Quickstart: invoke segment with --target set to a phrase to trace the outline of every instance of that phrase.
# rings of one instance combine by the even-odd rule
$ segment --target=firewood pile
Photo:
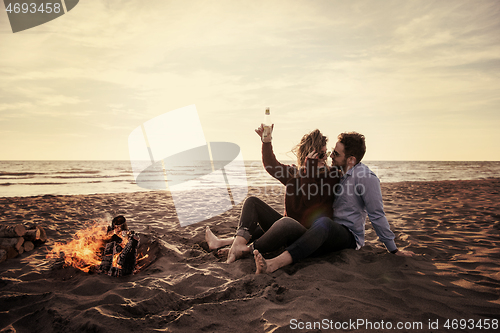
[[[43,244],[48,240],[44,229],[39,226],[31,224],[23,225],[19,224],[17,225],[12,225],[0,226],[0,262],[16,257],[22,253],[32,251],[34,248]]]

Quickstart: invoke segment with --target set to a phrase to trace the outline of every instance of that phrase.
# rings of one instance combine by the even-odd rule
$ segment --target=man
[[[276,258],[265,260],[259,252],[255,249],[254,254],[258,274],[272,272],[282,267],[304,258],[319,250],[320,253],[342,250],[346,248],[353,248],[360,249],[364,244],[365,226],[367,214],[379,238],[385,245],[388,251],[394,254],[402,256],[412,256],[414,252],[399,250],[394,241],[394,235],[391,230],[383,209],[382,197],[379,178],[365,165],[361,161],[366,151],[365,138],[362,134],[352,132],[340,134],[334,150],[331,155],[333,165],[339,167],[342,177],[335,190],[334,213],[333,220],[325,217],[321,218],[314,222],[310,229]]]

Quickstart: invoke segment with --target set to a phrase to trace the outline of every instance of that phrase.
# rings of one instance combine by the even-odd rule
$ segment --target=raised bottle
[[[273,124],[271,118],[270,111],[270,107],[266,108],[263,124],[263,132],[262,136],[263,140],[267,138],[269,136],[271,136],[272,130],[272,126]]]

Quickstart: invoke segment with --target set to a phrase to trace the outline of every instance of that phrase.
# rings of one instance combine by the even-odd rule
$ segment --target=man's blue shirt
[[[365,242],[365,225],[367,214],[379,238],[385,245],[389,252],[397,249],[396,245],[394,241],[395,236],[391,230],[383,208],[382,196],[379,179],[364,163],[359,163],[352,168],[341,178],[340,182],[336,187],[336,197],[334,203],[334,221],[345,226],[354,234],[357,244],[357,249],[361,248]]]

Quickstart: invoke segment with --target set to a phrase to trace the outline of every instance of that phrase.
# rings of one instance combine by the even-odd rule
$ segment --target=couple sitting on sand
[[[298,168],[294,165],[285,165],[278,162],[273,152],[271,135],[264,137],[262,124],[256,131],[262,142],[262,158],[264,166],[268,173],[286,186],[285,197],[285,212],[283,216],[257,197],[248,197],[244,202],[237,231],[234,238],[219,238],[213,234],[207,225],[205,238],[210,249],[214,250],[229,245],[227,263],[231,263],[247,254],[254,253],[257,274],[268,273],[312,255],[319,255],[348,248],[359,249],[364,245],[365,223],[367,214],[379,238],[390,252],[402,256],[412,256],[414,252],[398,250],[391,230],[383,209],[382,197],[379,178],[361,161],[366,151],[364,136],[355,132],[341,133],[334,149],[330,156],[333,160],[332,167],[325,165],[328,154],[326,150],[327,139],[318,129],[303,136],[300,143],[293,150],[297,156]],[[261,254],[276,251],[283,247],[287,249],[275,258],[265,260]]]

